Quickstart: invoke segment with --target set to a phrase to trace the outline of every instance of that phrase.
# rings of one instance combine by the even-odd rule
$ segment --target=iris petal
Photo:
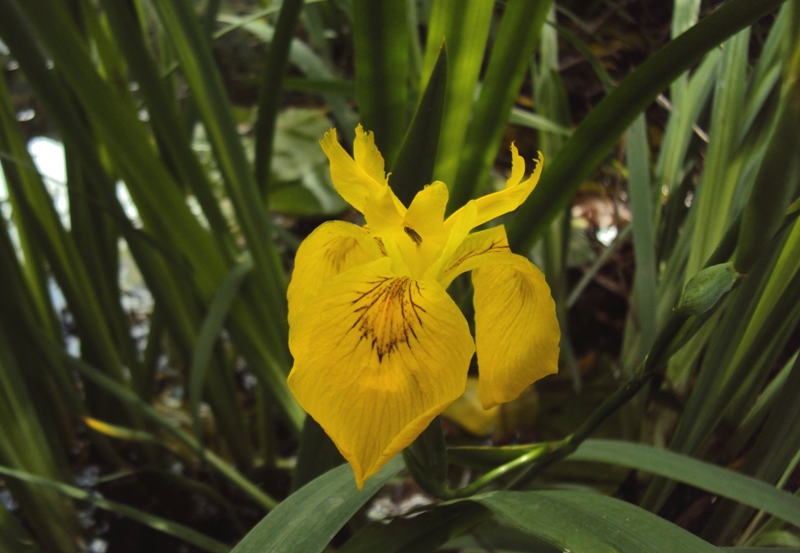
[[[358,125],[356,129],[356,137],[354,141],[353,151],[355,163],[368,175],[375,181],[379,183],[386,183],[386,179],[384,165],[384,160],[375,143],[373,131],[365,132],[362,126]]]
[[[375,146],[372,133],[365,133],[360,125],[356,130],[357,136],[354,145],[356,156],[355,160],[347,153],[338,141],[335,129],[331,129],[319,143],[329,160],[332,181],[335,188],[342,198],[359,211],[363,213],[366,199],[371,195],[380,191],[388,185],[383,170],[383,158]]]
[[[344,271],[382,257],[379,245],[364,228],[342,221],[330,221],[316,228],[301,244],[295,258],[295,265],[287,293],[289,312],[288,318],[290,326],[294,324],[297,315],[324,282]]]
[[[543,166],[544,160],[543,155],[539,152],[533,172],[527,180],[521,182],[525,168],[525,161],[518,153],[516,146],[512,143],[511,147],[512,159],[512,173],[503,190],[486,195],[475,200],[477,207],[477,216],[475,222],[475,227],[514,210],[524,202],[533,190],[538,182]],[[453,215],[459,214],[457,210]]]
[[[443,231],[443,225],[444,215],[449,195],[447,187],[443,182],[437,181],[425,187],[416,194],[404,218],[404,224],[413,230],[426,240],[434,240],[439,238]]]
[[[469,362],[475,349],[467,324],[457,306],[436,281],[418,281],[392,273],[390,259],[383,258],[342,273],[324,284],[291,326],[289,344],[295,363],[288,380],[289,387],[303,408],[321,425],[353,468],[358,488],[390,459],[414,440],[438,413],[463,393]]]
[[[436,276],[442,287],[447,288],[458,275],[484,265],[491,263],[492,259],[488,254],[501,253],[508,253],[510,250],[504,226],[500,225],[486,230],[473,233],[467,236],[442,264],[440,273]]]
[[[555,310],[555,305],[542,272],[522,256],[508,253],[495,253],[476,257],[490,258],[491,262],[473,270],[474,298],[477,352],[478,356],[480,397],[484,408],[489,408],[515,399],[532,383],[558,370],[560,332]]]

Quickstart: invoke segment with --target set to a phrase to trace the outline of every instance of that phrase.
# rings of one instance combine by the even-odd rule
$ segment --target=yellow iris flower
[[[526,257],[511,254],[503,225],[472,233],[473,228],[517,208],[527,198],[539,179],[543,162],[541,153],[532,175],[523,182],[525,163],[512,144],[512,171],[504,190],[471,201],[445,220],[448,190],[445,184],[437,181],[419,191],[407,209],[393,193],[384,172],[384,161],[371,135],[358,126],[353,158],[340,146],[333,128],[320,143],[329,160],[333,185],[343,198],[366,217],[366,227],[340,221],[326,222],[309,235],[298,249],[293,275],[288,290],[289,346],[295,362],[287,382],[298,402],[324,429],[353,469],[358,489],[390,459],[410,444],[440,412],[464,392],[470,361],[477,347],[480,398],[484,409],[516,399],[531,383],[557,371],[560,332],[550,291],[542,273]],[[456,276],[471,270],[474,287],[475,341],[463,314],[445,291]]]

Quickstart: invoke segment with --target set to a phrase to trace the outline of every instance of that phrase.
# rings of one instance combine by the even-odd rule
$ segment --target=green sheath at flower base
[[[383,160],[372,135],[357,127],[353,158],[337,142],[335,129],[326,134],[321,144],[330,161],[332,181],[340,195],[366,217],[366,227],[339,221],[322,224],[300,245],[288,291],[290,332],[289,346],[295,362],[287,383],[300,404],[320,424],[352,466],[358,488],[419,435],[438,414],[463,393],[470,361],[477,348],[481,402],[485,409],[515,399],[533,382],[557,371],[560,332],[551,295],[542,273],[524,257],[510,253],[503,225],[471,234],[473,228],[517,208],[535,188],[544,162],[540,155],[533,174],[523,182],[525,163],[512,144],[512,173],[503,190],[472,201],[444,220],[449,191],[444,183],[436,181],[420,191],[406,209],[389,187]],[[467,271],[473,271],[476,338],[472,339],[466,319],[445,290],[454,278]]]

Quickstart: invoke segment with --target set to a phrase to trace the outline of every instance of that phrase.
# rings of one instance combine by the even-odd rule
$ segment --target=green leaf
[[[273,143],[281,96],[283,80],[288,65],[290,49],[304,0],[284,0],[281,5],[280,14],[270,46],[267,52],[258,105],[258,116],[254,127],[256,136],[255,151],[255,165],[256,179],[262,195],[266,196],[268,180],[270,172]]]
[[[320,553],[336,533],[387,481],[403,468],[402,458],[396,457],[390,461],[374,476],[366,481],[363,489],[359,491],[356,486],[351,467],[346,464],[330,471],[311,482],[290,496],[253,528],[234,549],[232,553]]]
[[[444,546],[447,551],[451,549],[466,553],[486,553],[490,552],[505,553],[517,552],[522,553],[564,553],[561,549],[548,542],[524,532],[509,527],[493,517],[475,528],[453,539]]]
[[[480,94],[474,108],[461,154],[456,182],[452,185],[448,211],[453,211],[467,202],[477,192],[487,179],[501,141],[506,125],[543,25],[552,0],[510,0],[507,4],[497,32],[497,36],[485,74]]]
[[[567,459],[575,461],[583,461],[602,462],[636,469],[673,479],[762,510],[800,527],[800,499],[759,480],[683,455],[640,444],[609,440],[587,440]]]
[[[12,515],[8,512],[4,506],[0,504],[0,548],[7,553],[43,553],[40,548],[33,539],[26,528]]]
[[[655,54],[630,75],[602,101],[578,127],[564,146],[560,155],[544,169],[541,180],[526,202],[518,210],[508,229],[509,242],[513,250],[519,251],[542,236],[554,218],[563,211],[582,182],[599,164],[622,133],[654,98],[675,79],[695,64],[701,56],[740,30],[777,8],[783,0],[731,0]]]
[[[509,124],[517,125],[563,136],[571,136],[572,130],[567,127],[540,114],[529,112],[520,108],[512,108],[512,111],[509,120]]]
[[[247,257],[235,265],[229,271],[211,302],[208,311],[198,334],[193,353],[189,378],[189,390],[190,412],[192,417],[195,434],[198,440],[202,441],[202,434],[199,410],[201,395],[206,382],[206,375],[210,365],[210,361],[217,338],[227,317],[231,306],[245,279],[253,269],[253,264],[251,258]]]
[[[784,548],[762,547],[724,547],[720,549],[725,553],[800,553],[800,548]]]
[[[534,492],[495,492],[475,497],[471,499],[490,509],[505,522],[514,528],[539,537],[556,545],[566,551],[612,551],[620,553],[720,553],[719,549],[677,526],[643,509],[616,499],[593,493],[569,491],[538,491]]]
[[[483,58],[492,17],[493,0],[473,0],[469,2],[454,2],[450,0],[435,0],[431,8],[423,72],[423,88],[433,74],[442,43],[447,43],[448,75],[438,152],[434,177],[448,184],[453,183],[456,177],[461,152],[474,101],[476,86]]]
[[[56,355],[61,357],[88,379],[111,394],[117,399],[130,407],[138,414],[154,423],[189,448],[192,452],[199,452],[201,447],[198,441],[189,433],[185,432],[161,415],[155,408],[144,402],[131,391],[103,374],[91,365],[73,357],[53,344],[52,340],[41,336],[38,343],[38,347],[52,352]],[[209,450],[203,450],[202,455],[204,460],[232,483],[238,487],[260,506],[266,510],[271,510],[279,503],[262,491],[254,484],[245,478],[234,468],[221,458]]]
[[[376,144],[383,155],[388,167],[393,167],[405,131],[407,111],[407,81],[409,69],[408,25],[398,23],[406,21],[406,0],[385,0],[378,2],[371,0],[353,0],[353,29],[355,52],[356,90],[361,122],[367,131],[374,131]]]
[[[800,80],[794,72],[800,69],[800,63],[795,63],[794,71],[787,71],[787,81],[784,85],[781,96],[781,104],[775,130],[769,142],[744,212],[737,253],[734,264],[737,271],[747,273],[763,251],[763,244],[771,239],[781,223],[783,213],[796,193],[797,183],[800,178],[800,138],[796,130],[800,124]],[[795,50],[795,58],[800,58],[800,45]]]
[[[436,497],[445,497],[447,486],[448,458],[441,421],[437,416],[415,440],[412,444],[403,451],[403,457],[407,468],[419,486],[428,493]]]
[[[409,205],[418,191],[431,182],[436,161],[442,123],[442,116],[445,97],[448,67],[446,47],[443,43],[432,74],[403,142],[391,175],[392,188],[404,205]]]
[[[650,151],[647,139],[645,118],[642,114],[629,129],[628,134],[626,159],[630,176],[628,186],[632,215],[634,249],[636,261],[636,270],[633,288],[637,318],[639,322],[641,334],[637,362],[650,348],[655,338],[657,329],[656,325],[655,312],[652,308],[656,304],[657,262],[655,252],[655,231],[653,227],[653,194],[650,175]]]
[[[476,503],[462,502],[456,504],[437,507],[410,518],[395,518],[388,523],[375,521],[353,536],[337,553],[372,553],[378,551],[382,553],[426,553],[435,551],[455,536],[490,517],[492,512]]]
[[[287,89],[296,86],[305,86],[312,83],[327,83],[327,87],[334,86],[333,90],[318,89],[320,93],[327,94],[326,101],[330,106],[335,119],[339,122],[345,143],[353,141],[355,134],[355,129],[358,119],[346,100],[339,95],[355,96],[355,87],[353,83],[348,81],[339,81],[333,69],[305,43],[296,38],[292,41],[289,53],[289,61],[309,78],[309,83],[299,84],[298,79],[285,79],[284,85]],[[241,27],[263,41],[268,43],[272,41],[275,34],[275,29],[264,21],[254,21],[253,16],[245,17],[239,17],[231,15],[219,15],[218,21],[232,24],[228,29]],[[214,35],[219,36],[225,29]],[[306,4],[312,3],[306,0]]]

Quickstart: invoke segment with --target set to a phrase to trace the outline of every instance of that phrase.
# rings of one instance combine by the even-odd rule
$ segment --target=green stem
[[[444,497],[449,500],[465,498],[473,495],[496,480],[506,475],[516,469],[527,465],[535,461],[544,455],[561,447],[567,440],[562,441],[535,445],[533,449],[511,461],[493,469],[463,488],[452,490],[446,489]]]

